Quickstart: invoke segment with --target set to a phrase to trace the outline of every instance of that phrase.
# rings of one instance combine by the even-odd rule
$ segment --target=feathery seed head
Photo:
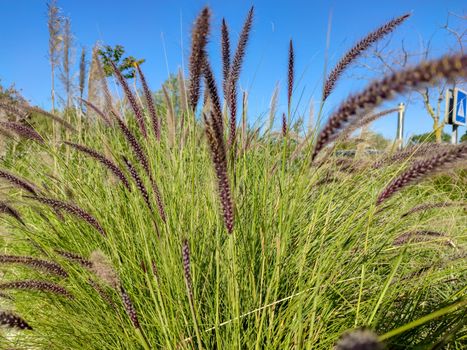
[[[122,87],[127,98],[134,113],[139,127],[142,134],[146,139],[147,133],[143,113],[133,93],[130,89],[127,82],[118,68],[114,62],[110,61],[116,77]]]
[[[63,277],[68,277],[68,273],[57,263],[50,261],[39,259],[29,256],[2,255],[0,255],[0,263],[5,263],[19,264],[31,267],[32,268],[37,269]]]
[[[323,101],[326,100],[334,88],[338,80],[347,67],[361,55],[366,50],[373,44],[381,39],[385,36],[390,33],[410,16],[410,14],[406,14],[390,21],[369,34],[361,40],[344,55],[329,75],[325,83],[323,95]]]
[[[91,253],[89,260],[92,264],[92,270],[96,276],[109,285],[113,288],[118,290],[120,283],[118,276],[112,264],[107,256],[100,250],[96,250]]]
[[[106,233],[98,221],[90,214],[74,204],[69,203],[59,200],[50,198],[42,197],[24,196],[26,198],[32,199],[49,206],[55,210],[62,210],[76,217],[81,219],[97,229],[97,231],[105,237]]]
[[[65,141],[64,144],[74,148],[90,156],[95,159],[103,165],[113,173],[124,185],[127,189],[131,191],[131,187],[130,187],[127,179],[122,170],[111,160],[107,158],[102,154],[88,147],[74,143],[69,142]]]
[[[291,106],[291,102],[293,89],[294,81],[294,51],[292,39],[291,38],[289,45],[288,69],[288,109],[290,110]]]
[[[2,121],[1,123],[0,121],[0,126],[8,130],[13,132],[19,136],[24,138],[33,140],[38,142],[39,143],[44,144],[45,142],[41,135],[37,134],[39,133],[31,127],[23,125],[23,124],[16,122],[12,122]]]
[[[0,311],[0,324],[1,326],[5,326],[9,328],[14,328],[22,330],[32,330],[32,328],[25,320],[18,316],[10,312],[2,311]]]
[[[423,178],[436,172],[441,171],[447,167],[459,162],[465,161],[467,158],[467,144],[462,144],[457,146],[449,147],[435,154],[429,158],[419,161],[415,163],[390,183],[379,195],[375,204],[379,205],[399,191],[411,183],[417,182]]]
[[[123,287],[120,287],[120,291],[122,302],[124,306],[125,310],[133,325],[136,329],[140,329],[140,325],[137,314],[136,309],[135,309],[130,297],[126,291]]]
[[[335,349],[338,350],[382,350],[383,348],[376,335],[372,331],[361,329],[363,330],[357,330],[350,332],[344,334],[336,345]]]
[[[39,280],[23,280],[19,281],[16,281],[0,283],[0,290],[6,290],[10,289],[15,290],[21,290],[38,291],[47,292],[66,297],[69,299],[74,299],[74,296],[65,289],[57,284],[51,282]]]
[[[211,14],[209,8],[205,7],[198,16],[195,22],[192,33],[192,42],[189,66],[190,75],[189,78],[189,102],[193,112],[196,108],[200,94],[200,82],[203,59],[205,55],[205,47],[207,43],[209,33],[210,19]]]
[[[357,116],[366,112],[374,108],[397,93],[401,93],[414,88],[433,83],[440,79],[445,79],[449,80],[458,77],[467,77],[467,55],[458,55],[456,56],[449,56],[436,60],[424,62],[415,67],[404,70],[390,75],[379,81],[372,82],[362,93],[350,97],[342,103],[336,112],[331,115],[318,137],[312,157],[312,161],[319,152],[326,145],[336,139],[339,132],[343,127],[354,124],[358,119]]]

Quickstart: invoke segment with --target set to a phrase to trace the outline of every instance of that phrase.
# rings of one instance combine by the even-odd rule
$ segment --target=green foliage
[[[461,143],[466,142],[467,142],[467,130],[464,134],[464,135],[461,136],[460,141]]]
[[[417,135],[412,136],[409,141],[409,144],[417,144],[428,143],[432,143],[436,142],[436,137],[435,133],[431,132],[427,132],[429,133],[425,133]],[[442,142],[450,142],[451,138],[452,137],[448,134],[444,132],[442,132],[441,138]]]
[[[124,57],[125,50],[122,45],[117,45],[113,47],[109,45],[105,45],[102,49],[99,50],[99,54],[103,63],[103,70],[107,77],[112,76],[113,72],[111,61],[115,64],[122,73],[125,78],[129,79],[135,77],[136,73],[135,65],[140,65],[145,62],[145,59],[136,59],[135,57],[131,56]]]

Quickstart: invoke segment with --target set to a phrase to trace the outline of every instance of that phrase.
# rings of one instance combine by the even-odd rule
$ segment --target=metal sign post
[[[401,102],[398,106],[399,107],[398,116],[397,129],[397,133],[396,137],[398,148],[400,151],[403,147],[403,138],[404,124],[405,108],[405,104]]]
[[[452,125],[451,144],[457,144],[458,136],[457,138],[458,130],[458,126],[466,126],[467,104],[467,93],[464,91],[457,88],[449,89],[446,93],[446,101],[445,122]]]

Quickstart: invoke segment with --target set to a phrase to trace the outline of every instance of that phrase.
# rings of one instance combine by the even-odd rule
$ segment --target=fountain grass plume
[[[18,316],[10,312],[4,311],[0,311],[0,324],[1,326],[5,326],[9,328],[14,328],[22,330],[31,330],[33,329],[25,320]]]
[[[101,109],[100,109],[94,104],[89,101],[84,99],[80,99],[87,107],[92,109],[104,122],[105,124],[109,126],[111,125],[111,121],[110,120]]]
[[[102,236],[106,237],[106,232],[97,220],[97,219],[90,214],[74,204],[68,203],[61,200],[43,197],[31,196],[24,196],[27,198],[37,201],[46,205],[56,210],[62,210],[86,222],[90,225],[94,227]]]
[[[294,50],[292,39],[291,39],[289,43],[289,47],[288,66],[288,77],[287,75],[288,85],[287,96],[288,108],[289,114],[290,112],[291,106],[292,96],[294,81],[294,63],[295,59]]]
[[[211,111],[209,119],[205,114],[204,118],[206,126],[205,130],[209,147],[211,152],[211,156],[217,178],[217,182],[220,200],[223,211],[224,222],[228,232],[232,233],[234,225],[234,212],[228,175],[226,152],[222,131],[218,122],[216,122],[216,118]]]
[[[6,180],[15,187],[22,189],[28,192],[33,195],[37,195],[37,193],[35,187],[37,187],[33,185],[29,182],[15,175],[14,175],[9,172],[5,170],[0,170],[0,178],[2,178]]]
[[[143,182],[136,169],[126,157],[122,156],[122,158],[129,172],[135,183],[145,202],[148,207],[151,211],[152,213],[152,207],[150,201],[148,192]]]
[[[206,89],[208,93],[209,98],[213,112],[213,116],[215,117],[215,122],[219,125],[217,126],[220,130],[223,135],[223,122],[222,109],[219,97],[218,91],[213,73],[207,57],[205,56],[203,67],[203,74],[205,78],[206,85]]]
[[[111,287],[117,290],[120,285],[120,281],[118,276],[111,262],[107,256],[100,250],[96,250],[91,253],[89,260],[92,264],[91,271],[101,280]]]
[[[36,258],[31,256],[4,255],[0,255],[0,264],[15,264],[22,265],[26,266],[56,275],[62,277],[68,277],[68,274],[58,263],[41,259]]]
[[[160,140],[160,125],[159,118],[157,115],[155,106],[151,91],[150,90],[146,81],[146,79],[139,65],[137,63],[136,67],[138,74],[139,74],[147,106],[152,123],[153,131],[155,136],[157,140]]]
[[[375,204],[379,205],[388,199],[408,185],[419,181],[424,177],[443,170],[467,159],[467,144],[461,144],[461,145],[450,147],[441,151],[426,159],[416,162],[391,182],[386,187],[379,195]]]
[[[337,350],[384,350],[383,344],[379,342],[377,335],[372,332],[372,331],[364,329],[360,329],[344,333],[336,345],[334,349]]]
[[[406,69],[387,76],[381,80],[373,82],[359,94],[351,96],[340,105],[336,112],[332,114],[318,136],[312,156],[312,160],[316,158],[317,154],[329,143],[335,140],[341,130],[345,127],[358,121],[358,116],[366,113],[392,97],[397,93],[401,93],[433,83],[440,79],[444,79],[451,80],[457,77],[467,77],[467,55],[454,55],[452,56],[446,56],[440,59],[424,62],[412,68]]]
[[[404,22],[411,14],[406,14],[392,20],[370,33],[361,40],[344,55],[333,69],[327,78],[324,86],[323,97],[323,101],[326,100],[334,88],[338,80],[349,65],[353,62],[365,51],[373,44],[392,32],[395,28]]]
[[[41,135],[35,130],[32,127],[24,125],[20,123],[16,122],[2,121],[1,123],[0,121],[0,126],[8,130],[9,131],[11,131],[17,135],[26,139],[30,139],[35,141],[41,144],[44,144],[45,142]]]
[[[124,136],[132,148],[135,155],[143,168],[148,175],[148,176],[152,176],[149,168],[149,163],[146,155],[141,145],[135,136],[121,118],[114,114],[116,120]]]
[[[71,142],[65,141],[63,143],[77,150],[90,156],[99,162],[103,165],[115,175],[123,184],[131,192],[131,188],[127,179],[125,175],[118,165],[111,160],[106,157],[102,154],[88,147]]]
[[[147,132],[143,113],[136,99],[127,82],[118,68],[114,62],[110,61],[112,67],[115,75],[121,86],[127,99],[128,100],[133,111],[139,127],[141,133],[146,139],[147,135]]]
[[[211,11],[207,6],[201,12],[195,21],[192,32],[191,52],[189,60],[189,79],[188,83],[189,87],[189,103],[193,111],[196,109],[200,95],[200,83],[206,44],[207,44],[209,32]]]
[[[70,252],[57,249],[55,249],[55,252],[59,255],[71,262],[77,263],[82,266],[86,268],[90,268],[92,267],[92,263],[88,260],[81,256],[75,253]]]
[[[0,290],[16,290],[37,291],[46,292],[54,294],[63,296],[69,299],[74,299],[74,296],[64,288],[58,284],[46,281],[40,280],[22,280],[18,281],[13,281],[0,283]]]
[[[60,124],[67,129],[74,132],[77,132],[76,128],[68,122],[62,118],[54,114],[44,110],[36,106],[31,106],[25,105],[21,107],[23,108],[30,113],[36,113],[47,117]]]
[[[467,202],[439,202],[437,203],[424,203],[416,206],[412,208],[408,211],[401,215],[401,218],[403,218],[413,214],[417,212],[431,210],[429,209],[442,208],[456,206],[462,206],[467,207]]]
[[[241,69],[245,54],[248,41],[252,27],[254,11],[254,7],[251,7],[249,11],[243,26],[234,56],[231,63],[230,68],[229,78],[227,82],[227,102],[230,112],[230,121],[229,123],[230,129],[228,142],[231,147],[234,144],[236,136],[236,125],[237,103],[237,83],[240,75]]]
[[[0,213],[4,213],[11,216],[24,226],[26,226],[26,225],[21,216],[19,212],[8,204],[2,201],[0,201]]]
[[[223,79],[223,89],[224,99],[227,95],[227,83],[229,78],[230,70],[230,43],[229,30],[225,18],[222,19],[221,34],[221,43],[222,57]]]

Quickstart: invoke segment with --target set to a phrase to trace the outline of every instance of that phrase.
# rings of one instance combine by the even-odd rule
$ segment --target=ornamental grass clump
[[[10,141],[1,165],[0,236],[2,247],[0,261],[0,348],[45,349],[332,349],[431,348],[462,348],[465,336],[465,250],[465,172],[465,146],[439,146],[427,155],[416,147],[377,155],[340,156],[337,151],[344,141],[365,142],[351,136],[352,132],[396,109],[382,104],[393,96],[435,83],[467,78],[467,56],[457,53],[421,63],[375,81],[363,90],[348,97],[328,115],[321,108],[316,118],[325,122],[303,135],[293,116],[300,63],[298,42],[284,41],[284,57],[290,58],[284,70],[287,81],[287,103],[282,111],[277,88],[271,103],[271,114],[281,113],[283,119],[265,129],[249,125],[248,92],[243,94],[242,106],[237,106],[237,88],[248,45],[254,45],[253,8],[248,13],[242,29],[227,26],[227,19],[219,19],[222,67],[218,78],[211,51],[211,29],[216,27],[210,9],[204,8],[193,24],[187,80],[180,69],[174,89],[180,87],[179,93],[166,86],[154,96],[140,66],[136,66],[136,89],[114,71],[124,95],[122,100],[115,99],[101,71],[103,103],[83,102],[84,111],[67,111],[74,133],[58,122],[54,137],[43,131],[40,135],[25,123],[20,125],[29,137]],[[378,41],[408,17],[403,16],[379,30]],[[237,50],[231,53],[231,34],[240,31]],[[376,40],[371,32],[367,44],[358,46],[359,54]],[[348,65],[344,56],[334,83]],[[3,130],[15,132],[14,128],[0,125]],[[241,126],[237,126],[237,114],[242,116]]]

